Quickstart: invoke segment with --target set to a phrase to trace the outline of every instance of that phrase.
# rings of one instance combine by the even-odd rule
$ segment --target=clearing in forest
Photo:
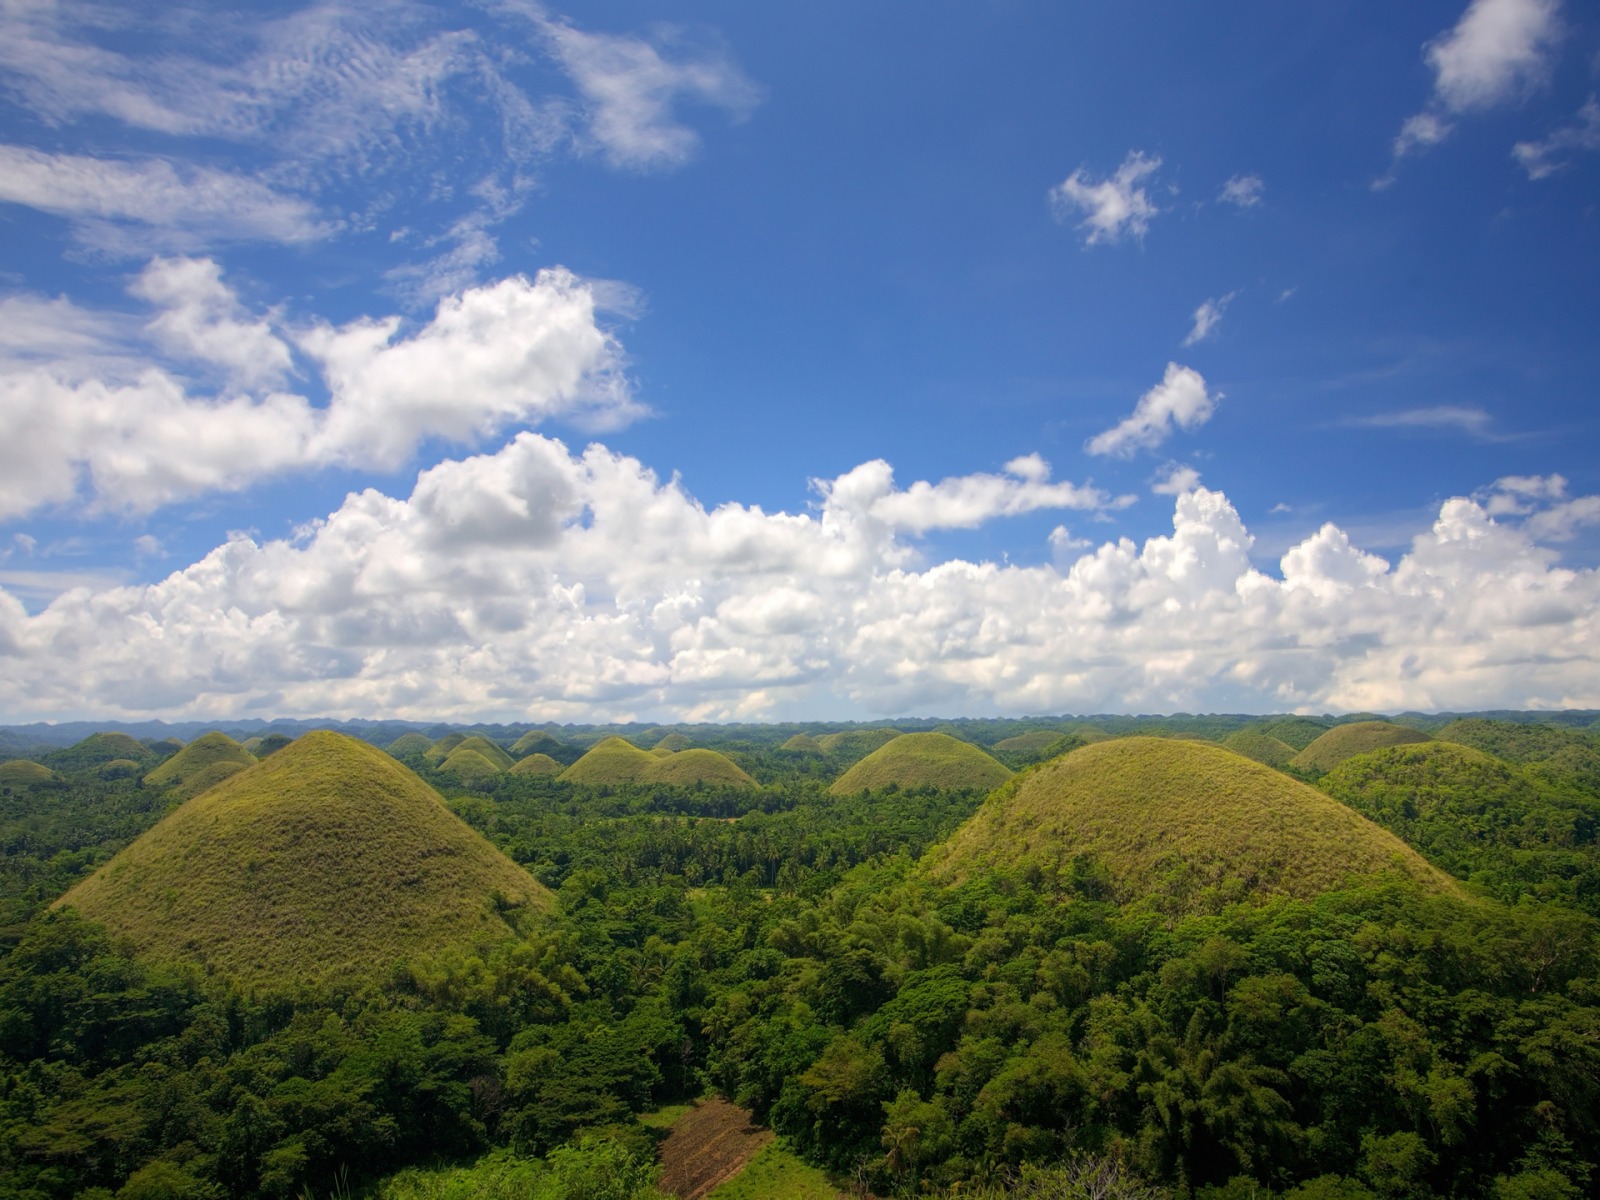
[[[737,1176],[761,1148],[771,1142],[774,1136],[770,1130],[753,1124],[751,1114],[721,1098],[711,1098],[698,1104],[678,1119],[660,1148],[663,1167],[659,1185],[662,1190],[682,1200],[699,1200],[721,1184]]]

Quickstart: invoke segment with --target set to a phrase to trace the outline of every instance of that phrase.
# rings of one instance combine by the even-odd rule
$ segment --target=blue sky
[[[1600,363],[1600,22],[1582,6],[1551,0],[1326,5],[748,4],[116,6],[17,2],[0,21],[0,666],[10,719],[139,715],[349,715],[519,719],[860,717],[920,713],[1600,706],[1595,380]]]

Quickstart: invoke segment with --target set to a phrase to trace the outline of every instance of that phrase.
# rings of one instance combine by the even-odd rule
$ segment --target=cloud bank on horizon
[[[1230,138],[1129,77],[1126,117],[1073,118],[1121,86],[1128,60],[1085,46],[1079,72],[1007,70],[1042,33],[1023,21],[960,117],[904,138],[902,97],[948,86],[938,58],[968,44],[878,60],[878,73],[785,71],[790,60],[835,53],[837,38],[802,15],[745,14],[615,31],[527,0],[468,7],[315,3],[269,15],[22,1],[0,9],[0,208],[17,251],[0,276],[0,687],[0,719],[255,715],[557,720],[843,718],[919,713],[1600,707],[1600,447],[1584,401],[1600,366],[1590,329],[1600,242],[1583,221],[1600,149],[1593,83],[1564,75],[1600,30],[1558,0],[1473,0],[1441,29],[1393,34],[1395,77],[1343,116],[1365,141],[1306,162],[1272,149],[1328,109],[1315,95],[1243,105]],[[1176,32],[1172,60],[1141,71],[1200,70]],[[1190,83],[1191,108],[1231,93]]]

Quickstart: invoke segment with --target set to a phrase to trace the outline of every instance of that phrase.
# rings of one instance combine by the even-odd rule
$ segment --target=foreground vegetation
[[[1071,750],[1059,763],[1027,771],[986,804],[984,791],[898,785],[834,797],[827,789],[881,739],[708,738],[664,751],[719,750],[755,784],[579,783],[543,771],[456,778],[427,738],[395,750],[462,820],[556,895],[551,909],[475,945],[472,934],[333,980],[287,959],[272,973],[206,972],[181,953],[152,957],[54,900],[167,814],[174,790],[140,781],[177,747],[103,745],[44,763],[55,777],[0,786],[7,932],[0,956],[0,1197],[495,1196],[652,1197],[659,1109],[714,1090],[747,1107],[781,1137],[717,1198],[870,1188],[877,1195],[1193,1197],[1197,1200],[1581,1197],[1600,1184],[1600,943],[1596,922],[1599,809],[1588,733],[1521,734],[1487,721],[1452,740],[1397,743],[1292,777],[1201,743],[1105,741],[1140,728],[1034,730]],[[1304,839],[1316,886],[1280,887],[1242,816],[1218,820],[1220,797],[1301,829],[1322,812],[1350,835]],[[1124,831],[1143,822],[1129,788],[1130,753],[1146,776],[1143,797],[1171,816],[1194,804],[1212,819],[1167,829],[1181,853],[1167,863],[1135,846],[1072,816],[1066,779]],[[264,804],[249,772],[303,770],[291,748],[187,803],[202,812],[230,793]],[[322,923],[369,918],[390,881],[367,875],[354,902],[317,898]],[[569,769],[589,747],[546,737],[493,739],[513,760],[539,753]],[[1363,813],[1433,863],[1394,871],[1348,847],[1388,838]],[[1004,821],[1061,819],[1063,835],[1020,855]],[[996,757],[1041,755],[1041,741],[1000,725],[988,731]],[[1307,729],[1263,727],[1260,735],[1309,747]],[[189,902],[182,877],[162,884],[174,909]],[[112,748],[141,774],[106,777]],[[1205,880],[1185,879],[1183,863],[1204,862]]]

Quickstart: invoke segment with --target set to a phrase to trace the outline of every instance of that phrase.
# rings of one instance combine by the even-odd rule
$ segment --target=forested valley
[[[636,1200],[664,1195],[660,1144],[696,1101],[721,1096],[775,1135],[711,1199],[855,1195],[1268,1200],[1564,1200],[1600,1190],[1600,735],[1590,714],[1337,718],[1180,717],[763,727],[389,729],[365,742],[335,732],[153,740],[106,731],[61,748],[11,739],[0,777],[0,1200],[298,1197],[560,1197]]]

